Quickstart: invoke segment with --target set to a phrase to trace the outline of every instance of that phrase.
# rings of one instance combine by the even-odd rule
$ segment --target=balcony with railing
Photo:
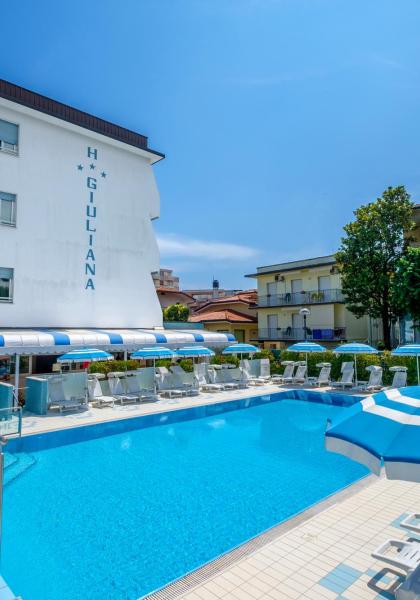
[[[306,328],[306,336],[304,327],[298,328],[289,327],[266,329],[258,329],[258,340],[263,341],[269,340],[278,341],[301,341],[305,340],[318,342],[341,341],[346,339],[346,329],[341,327],[339,328],[327,328],[325,327],[315,326]]]
[[[294,292],[279,294],[273,294],[258,296],[258,307],[262,308],[265,307],[290,306],[332,303],[341,303],[345,301],[341,289],[326,289],[328,290]]]

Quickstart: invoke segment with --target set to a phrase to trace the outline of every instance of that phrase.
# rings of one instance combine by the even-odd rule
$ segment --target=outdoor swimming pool
[[[5,486],[2,574],[14,592],[27,600],[64,600],[110,598],[114,600],[135,600],[175,579],[364,476],[368,470],[341,456],[328,453],[322,448],[326,419],[346,409],[340,406],[290,399],[291,393],[284,393],[87,427],[30,437],[9,443],[9,449],[24,451],[7,460],[18,475]],[[341,401],[346,397],[322,394],[324,400]],[[311,400],[321,397],[312,393]]]

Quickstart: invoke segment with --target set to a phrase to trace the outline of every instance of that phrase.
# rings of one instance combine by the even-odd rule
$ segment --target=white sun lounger
[[[420,563],[420,543],[408,542],[400,540],[389,539],[372,553],[372,557],[378,560],[381,560],[390,565],[401,569],[408,573],[416,568]]]
[[[188,378],[193,374],[188,373],[179,365],[171,365],[170,370],[175,379],[178,388],[184,390],[188,396],[195,396],[199,394],[199,389],[194,383],[194,377],[191,383],[184,380]]]
[[[400,526],[406,529],[411,532],[418,534],[420,534],[420,513],[410,513],[402,522],[401,520]]]
[[[157,367],[156,369],[157,373],[155,379],[157,387],[158,393],[162,396],[171,398],[174,397],[181,397],[187,395],[187,390],[177,387],[174,375],[170,373],[165,367]]]
[[[271,378],[271,382],[275,384],[291,383],[293,381],[293,377],[296,365],[294,361],[284,361],[281,363],[285,368],[285,369],[282,375],[273,375]]]
[[[101,373],[92,373],[88,375],[88,380],[87,384],[89,401],[97,408],[102,408],[108,406],[114,407],[115,400],[112,396],[108,396],[104,395],[100,381],[105,379],[105,375]]]
[[[309,377],[307,381],[314,386],[320,387],[323,385],[329,386],[331,382],[330,380],[331,368],[331,363],[318,363],[316,366],[321,369],[317,377]]]
[[[151,400],[155,398],[154,390],[150,389],[142,388],[139,386],[139,382],[136,375],[134,373],[129,375],[125,379],[126,387],[126,391],[127,395],[131,396],[140,400]]]
[[[306,383],[307,379],[306,374],[307,376],[307,367],[306,362],[302,362],[304,363],[298,363],[298,367],[296,371],[295,375],[292,379],[292,383],[295,384],[302,384]]]
[[[86,397],[83,396],[66,398],[63,383],[64,377],[60,375],[52,376],[48,380],[49,408],[58,408],[60,412],[71,410],[85,410],[88,406],[86,401]]]
[[[122,383],[122,379],[125,377],[126,373],[122,372],[108,372],[108,378],[110,390],[113,398],[122,405],[126,403],[131,403],[139,401],[139,396],[134,394],[126,393],[123,387]]]
[[[341,379],[338,381],[330,383],[332,387],[340,387],[343,389],[347,387],[353,387],[354,385],[353,381],[354,377],[354,362],[343,362],[341,372],[342,372]]]
[[[389,371],[394,373],[392,383],[390,387],[395,388],[406,387],[407,383],[407,367],[399,366],[393,366],[395,367],[390,367]]]
[[[358,389],[369,391],[378,391],[383,388],[382,381],[382,377],[383,371],[381,366],[371,365],[365,368],[370,372],[369,381],[359,381]]]

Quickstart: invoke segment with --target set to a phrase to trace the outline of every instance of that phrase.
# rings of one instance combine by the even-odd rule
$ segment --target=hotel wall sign
[[[84,286],[85,290],[95,290],[96,263],[95,250],[98,211],[97,206],[97,195],[99,191],[99,183],[98,178],[104,179],[108,176],[104,170],[100,171],[98,167],[98,149],[88,146],[87,149],[87,164],[77,164],[77,170],[82,173],[86,168],[86,174],[84,178],[84,184],[87,195],[87,201],[84,221],[86,236],[86,252],[83,264],[84,280]]]

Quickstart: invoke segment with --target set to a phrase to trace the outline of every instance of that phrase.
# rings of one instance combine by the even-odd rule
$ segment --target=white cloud
[[[216,241],[198,240],[179,236],[175,234],[160,234],[157,239],[161,254],[165,257],[188,257],[194,259],[205,259],[210,260],[219,259],[227,259],[237,261],[246,260],[256,256],[260,253],[254,248],[249,246]]]

